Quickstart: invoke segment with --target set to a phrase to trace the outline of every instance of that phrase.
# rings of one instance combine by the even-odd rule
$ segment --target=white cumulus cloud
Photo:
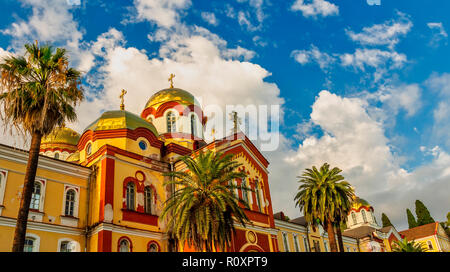
[[[336,5],[325,0],[310,0],[312,1],[304,0],[296,0],[291,7],[291,11],[301,11],[304,17],[311,17],[324,16],[322,17],[337,15],[339,14],[339,7]]]

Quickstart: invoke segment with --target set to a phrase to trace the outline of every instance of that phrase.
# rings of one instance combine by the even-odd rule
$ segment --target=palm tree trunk
[[[41,142],[42,134],[36,132],[32,134],[31,147],[30,145],[29,155],[22,193],[19,210],[14,237],[12,251],[15,252],[22,252],[24,247],[25,237],[26,233],[29,210],[36,174],[38,163],[40,147]]]
[[[339,251],[342,252],[344,252],[344,248],[342,234],[341,229],[339,224],[337,224],[336,227],[336,232],[338,240]]]
[[[334,228],[332,222],[328,219],[326,223],[326,225],[328,236],[329,241],[330,245],[331,252],[338,252],[337,247],[335,235]]]

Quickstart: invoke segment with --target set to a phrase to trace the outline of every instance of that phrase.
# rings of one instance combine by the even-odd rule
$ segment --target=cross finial
[[[212,128],[211,133],[211,134],[213,137],[213,141],[217,140],[215,138],[216,131],[215,128]]]
[[[170,83],[170,88],[174,88],[173,83],[173,78],[176,76],[172,73],[171,73],[168,80]]]
[[[240,123],[240,118],[238,117],[238,113],[236,111],[232,111],[232,113],[230,115],[233,122],[233,133],[237,133],[238,132],[238,128]]]
[[[123,89],[122,88],[121,95],[118,97],[122,100],[121,101],[120,109],[123,110],[125,109],[124,102],[124,97],[126,93],[127,95],[127,91]]]

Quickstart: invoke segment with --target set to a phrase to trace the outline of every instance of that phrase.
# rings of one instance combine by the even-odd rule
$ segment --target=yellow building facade
[[[136,252],[157,251],[183,251],[189,249],[170,240],[167,234],[165,222],[159,219],[164,203],[175,189],[163,184],[169,178],[162,175],[170,171],[183,169],[184,165],[178,158],[203,150],[233,154],[235,160],[243,164],[239,170],[247,173],[247,179],[232,181],[237,187],[244,186],[252,188],[252,192],[236,189],[236,194],[249,203],[250,209],[244,210],[252,223],[244,227],[238,224],[230,251],[278,251],[277,232],[274,225],[267,168],[269,163],[248,138],[242,132],[208,143],[203,140],[203,131],[206,121],[201,107],[193,95],[181,89],[171,88],[156,92],[148,101],[140,116],[125,110],[122,103],[121,110],[106,111],[94,121],[80,134],[66,127],[59,128],[42,140],[38,169],[30,209],[25,246],[25,251],[76,251],[99,252],[130,251]],[[12,242],[24,179],[28,153],[8,146],[0,146],[0,244],[0,251],[11,251]]]
[[[425,248],[427,252],[450,252],[450,240],[443,227],[437,222],[427,224],[399,232],[401,236],[409,241],[414,241],[421,244]]]
[[[320,225],[314,229],[308,225],[304,217],[300,217],[292,220],[287,219],[282,212],[274,214],[275,225],[278,231],[278,247],[281,252],[330,252],[330,246],[327,234]],[[351,237],[343,236],[344,252],[359,252],[358,247],[357,240]]]

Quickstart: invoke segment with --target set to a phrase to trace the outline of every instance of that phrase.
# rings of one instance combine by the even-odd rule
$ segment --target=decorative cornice
[[[77,164],[61,160],[55,159],[42,155],[39,156],[38,168],[41,169],[53,171],[63,174],[73,176],[79,178],[87,179],[91,173],[91,169]],[[28,151],[18,149],[8,146],[0,144],[0,159],[3,159],[14,162],[24,164],[26,165],[28,161]]]
[[[101,231],[111,231],[111,232],[123,234],[128,235],[132,235],[144,237],[152,239],[164,239],[162,240],[168,239],[168,235],[166,233],[160,232],[155,232],[130,228],[108,223],[101,223],[92,230],[88,232],[88,236],[92,236],[100,232]]]
[[[70,235],[84,235],[84,230],[82,229],[77,228],[58,225],[54,224],[44,223],[40,222],[28,221],[27,224],[27,230],[33,230],[49,232],[65,234]],[[4,217],[0,216],[0,226],[5,226],[15,228],[17,220],[13,218]]]

